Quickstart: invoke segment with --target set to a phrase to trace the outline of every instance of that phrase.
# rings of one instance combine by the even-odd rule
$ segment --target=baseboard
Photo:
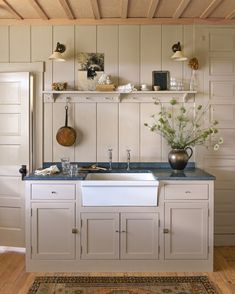
[[[235,246],[235,234],[215,234],[214,237],[214,245],[217,246]]]

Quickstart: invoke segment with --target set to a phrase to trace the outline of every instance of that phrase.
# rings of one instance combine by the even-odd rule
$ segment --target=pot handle
[[[65,106],[65,127],[67,127],[68,123],[68,106]]]
[[[185,148],[186,153],[187,151],[188,157],[188,161],[190,159],[193,154],[193,152],[192,148],[188,146],[188,147]],[[189,149],[190,150],[190,154],[188,154],[187,150]]]

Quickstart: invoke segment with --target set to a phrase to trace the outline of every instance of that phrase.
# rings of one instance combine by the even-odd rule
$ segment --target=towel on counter
[[[57,173],[61,172],[60,171],[56,165],[53,165],[49,167],[48,168],[35,170],[34,174],[37,175],[51,175]]]

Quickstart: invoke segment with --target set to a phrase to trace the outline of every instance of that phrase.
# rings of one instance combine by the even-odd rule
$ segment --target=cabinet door
[[[75,225],[75,203],[32,203],[32,259],[75,259],[75,235],[72,231]]]
[[[121,259],[158,259],[158,213],[121,213],[121,228],[120,232],[121,236]]]
[[[81,216],[82,223],[81,240],[82,244],[82,248],[81,259],[119,259],[119,213],[82,213]]]
[[[164,231],[165,235],[165,259],[207,259],[208,253],[208,203],[181,203],[169,203],[165,203],[165,227]]]

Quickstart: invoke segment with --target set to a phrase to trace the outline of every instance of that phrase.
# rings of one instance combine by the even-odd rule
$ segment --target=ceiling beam
[[[173,15],[173,18],[177,18],[181,17],[182,13],[184,12],[191,0],[181,0],[180,4],[179,5],[175,11]]]
[[[38,0],[29,0],[30,3],[35,10],[42,19],[47,20],[50,18],[48,16],[42,8],[37,1]]]
[[[200,16],[200,18],[207,18],[214,10],[221,2],[223,0],[212,0],[208,7],[206,8]]]
[[[15,18],[19,20],[23,20],[23,18],[10,4],[5,0],[1,0],[7,7],[7,8],[11,14],[15,16]]]
[[[231,11],[225,18],[226,19],[233,19],[235,15],[235,9]]]
[[[148,18],[153,18],[155,14],[157,7],[159,3],[159,0],[151,0],[151,3],[150,3],[147,15]]]
[[[101,17],[100,18],[100,13],[98,4],[97,0],[90,0],[91,5],[93,13],[95,19],[100,19]]]
[[[128,0],[122,0],[121,5],[121,18],[127,18],[128,14]]]
[[[75,19],[73,12],[67,1],[68,0],[59,0],[60,3],[66,14],[69,19]]]

